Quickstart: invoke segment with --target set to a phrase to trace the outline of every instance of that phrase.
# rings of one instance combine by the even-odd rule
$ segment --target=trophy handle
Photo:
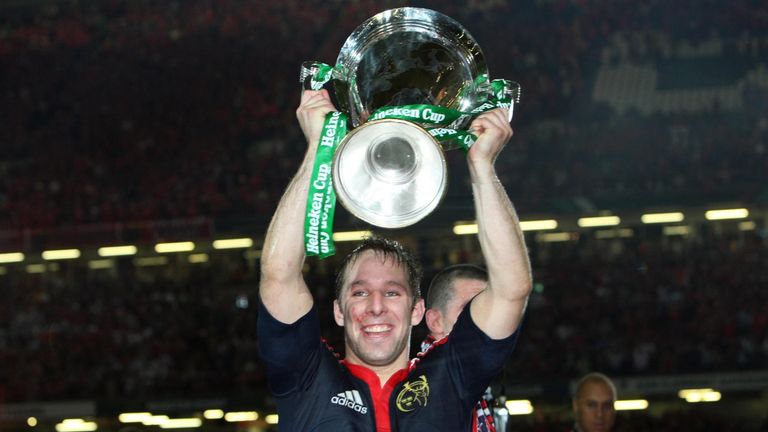
[[[505,88],[505,95],[511,97],[512,103],[520,103],[521,92],[521,88],[520,84],[514,81],[509,81],[510,85]]]
[[[312,80],[319,71],[322,64],[321,62],[313,61],[306,61],[301,64],[299,76],[299,81],[301,84],[303,90],[312,90]]]
[[[498,81],[503,81],[504,84],[500,88],[493,85],[491,81],[485,81],[478,85],[477,92],[483,102],[496,99],[497,101],[506,100],[510,100],[508,109],[509,113],[508,117],[508,121],[511,121],[513,116],[514,105],[520,103],[521,92],[521,88],[520,84],[514,81],[506,80],[495,80]]]
[[[342,75],[343,75],[337,67],[333,67],[318,61],[304,61],[300,67],[299,80],[302,86],[303,90],[319,90],[325,87],[327,83],[333,80],[338,80],[343,79]]]

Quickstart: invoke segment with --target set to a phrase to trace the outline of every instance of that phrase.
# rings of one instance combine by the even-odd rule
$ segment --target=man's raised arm
[[[473,121],[470,128],[478,135],[478,139],[471,147],[467,155],[474,198],[479,240],[489,275],[488,288],[479,294],[471,303],[471,313],[473,320],[483,332],[493,339],[505,338],[515,332],[520,323],[532,285],[530,263],[516,212],[496,174],[494,166],[496,158],[512,135],[506,109],[497,109],[483,114]]]
[[[309,185],[321,130],[325,115],[335,109],[326,90],[316,91],[305,90],[302,95],[300,105],[296,112],[299,123],[308,143],[307,152],[301,165],[282,197],[274,214],[266,234],[261,257],[261,275],[259,292],[262,302],[273,317],[284,323],[293,323],[309,311],[313,304],[312,296],[303,278],[302,271],[305,258],[303,238],[304,221]]]

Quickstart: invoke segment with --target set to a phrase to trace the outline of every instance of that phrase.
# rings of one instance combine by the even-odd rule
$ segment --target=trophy
[[[432,212],[444,197],[447,184],[447,172],[444,150],[471,145],[475,137],[465,129],[475,115],[496,107],[507,107],[512,112],[512,104],[519,99],[520,85],[504,80],[490,81],[482,50],[470,34],[455,20],[429,9],[405,7],[384,11],[366,20],[348,38],[342,47],[334,67],[315,62],[304,62],[300,77],[304,87],[318,89],[330,81],[339,108],[349,119],[352,129],[346,134],[346,117],[325,120],[328,134],[322,134],[324,140],[334,138],[338,144],[326,157],[332,157],[330,171],[332,187],[323,194],[310,195],[307,212],[328,206],[328,193],[337,195],[343,206],[356,217],[373,225],[385,228],[400,228],[414,224]],[[329,168],[316,163],[315,174],[327,179]],[[329,217],[316,215],[315,226],[328,221]],[[312,236],[321,244],[323,236]],[[308,221],[306,234],[313,228]]]

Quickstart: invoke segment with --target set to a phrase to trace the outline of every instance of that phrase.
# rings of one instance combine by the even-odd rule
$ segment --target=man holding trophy
[[[437,190],[437,202],[443,191],[419,184],[432,144],[421,144],[418,132],[411,133],[401,119],[387,120],[387,113],[411,113],[428,122],[444,114],[453,128],[468,120],[470,132],[456,134],[451,127],[435,128],[430,136],[453,133],[455,137],[469,136],[466,148],[479,232],[478,236],[488,271],[488,287],[474,298],[459,317],[449,337],[440,340],[416,359],[408,360],[411,330],[424,316],[424,303],[420,293],[420,265],[396,242],[379,238],[367,239],[345,259],[337,277],[334,321],[344,328],[345,358],[340,362],[321,340],[320,328],[311,293],[301,274],[306,255],[318,250],[316,228],[331,218],[317,215],[321,207],[331,207],[334,190],[314,190],[328,181],[328,167],[319,162],[328,139],[341,135],[339,115],[327,90],[304,90],[296,116],[309,145],[305,158],[282,198],[268,228],[262,253],[258,339],[271,390],[277,401],[281,431],[470,431],[473,407],[512,352],[532,284],[529,262],[518,217],[496,174],[493,163],[513,133],[509,125],[509,108],[483,109],[463,106],[461,98],[482,84],[484,79],[464,79],[457,85],[440,82],[454,66],[441,70],[422,60],[440,58],[439,51],[407,63],[440,75],[433,85],[419,81],[392,92],[389,83],[379,84],[384,91],[371,96],[365,86],[367,69],[373,68],[376,76],[382,77],[381,67],[365,62],[366,54],[388,57],[393,51],[382,52],[381,33],[397,34],[427,45],[435,38],[436,23],[448,27],[462,44],[471,36],[453,30],[459,24],[435,12],[410,7],[380,13],[363,24],[346,43],[356,49],[352,78],[346,84],[357,92],[346,104],[356,129],[334,149],[333,188],[338,191],[353,189],[339,172],[344,164],[368,166],[366,174],[353,170],[355,184],[364,184],[394,199],[364,207],[369,198],[360,195],[341,199],[357,217],[388,228],[414,222],[414,213],[432,211],[436,197],[420,198],[420,190]],[[448,101],[443,107],[403,105],[423,97],[430,103]],[[361,159],[357,164],[342,161],[338,153],[343,151]],[[377,129],[380,121],[396,123],[392,130]],[[487,106],[490,99],[480,97],[467,103]],[[427,180],[439,185],[445,182],[442,174]],[[392,225],[380,218],[384,215],[396,220]],[[354,134],[362,144],[350,144]],[[397,43],[393,52],[403,49],[403,43]],[[467,113],[478,114],[472,119],[464,118]],[[348,150],[361,145],[363,150]]]

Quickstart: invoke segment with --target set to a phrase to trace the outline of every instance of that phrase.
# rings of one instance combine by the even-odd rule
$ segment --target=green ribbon
[[[437,140],[444,143],[452,142],[456,144],[466,152],[478,138],[470,132],[446,126],[461,119],[473,116],[497,108],[512,109],[513,96],[509,90],[513,88],[513,84],[509,80],[498,79],[490,82],[490,95],[476,107],[469,111],[461,111],[434,105],[422,104],[417,104],[397,106],[384,106],[374,111],[367,121],[385,119],[399,119],[424,124],[436,125],[440,127],[426,127],[427,131]],[[488,79],[484,75],[485,80],[479,79],[480,83]]]
[[[317,69],[313,74],[311,78],[310,85],[311,90],[319,90],[332,78],[333,74],[334,68],[326,64],[320,63],[315,63],[311,66]]]
[[[347,115],[341,112],[331,112],[326,115],[317,149],[308,195],[306,208],[304,232],[305,251],[308,256],[318,256],[323,259],[335,254],[335,246],[333,240],[333,223],[336,201],[336,195],[333,187],[331,166],[334,153],[339,144],[347,132]]]
[[[325,119],[317,151],[307,201],[304,234],[306,252],[308,256],[316,255],[323,259],[335,254],[332,228],[336,201],[336,197],[332,182],[332,161],[335,150],[347,132],[347,115],[341,112],[330,112]],[[451,124],[496,108],[513,109],[514,86],[511,81],[499,79],[488,82],[488,75],[481,75],[474,82],[474,88],[486,86],[487,97],[470,111],[461,111],[433,105],[419,104],[381,107],[371,114],[368,121],[384,119],[399,119],[421,124],[434,125],[425,128],[433,137],[445,145],[453,143],[467,152],[477,139],[473,133],[455,128]],[[333,76],[334,71],[338,69],[322,63],[316,63],[311,66],[316,69],[311,78],[310,87],[314,90],[320,90]]]

